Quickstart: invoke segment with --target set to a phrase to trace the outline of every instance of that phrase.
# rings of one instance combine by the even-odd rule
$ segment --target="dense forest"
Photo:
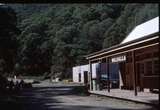
[[[88,63],[84,56],[86,55],[114,45],[120,43],[131,31],[135,26],[146,21],[158,16],[158,4],[8,4],[7,6],[11,7],[13,10],[12,14],[16,16],[12,20],[18,19],[16,21],[11,22],[15,24],[17,30],[12,32],[16,32],[19,34],[9,35],[12,36],[10,39],[14,39],[14,46],[10,46],[12,47],[16,46],[14,50],[18,53],[14,57],[13,69],[17,74],[34,75],[39,75],[46,74],[46,72],[51,73],[58,75],[62,77],[68,77],[71,75],[72,67],[74,66]],[[4,42],[1,38],[0,42]],[[0,64],[4,62],[0,60]],[[7,43],[2,43],[5,45]]]

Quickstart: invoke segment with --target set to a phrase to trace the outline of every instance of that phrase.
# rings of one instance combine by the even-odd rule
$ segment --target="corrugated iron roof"
[[[131,33],[121,42],[121,44],[132,41],[136,39],[142,38],[142,37],[153,34],[154,33],[159,32],[159,17],[157,17],[155,18],[150,20],[135,27]]]

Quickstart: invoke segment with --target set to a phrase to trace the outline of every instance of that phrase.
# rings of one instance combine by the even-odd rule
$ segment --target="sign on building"
[[[118,62],[126,61],[126,56],[124,55],[122,56],[118,56],[111,59],[112,64],[113,63]]]

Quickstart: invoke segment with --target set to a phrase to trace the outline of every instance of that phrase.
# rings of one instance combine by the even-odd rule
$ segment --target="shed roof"
[[[136,39],[142,38],[143,37],[154,33],[159,32],[159,17],[155,17],[157,18],[154,18],[150,20],[135,27],[132,31],[121,43],[121,44],[132,41]]]

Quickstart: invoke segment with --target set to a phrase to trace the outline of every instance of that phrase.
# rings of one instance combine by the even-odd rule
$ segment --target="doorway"
[[[86,71],[84,71],[84,84],[88,84],[88,72]]]
[[[81,73],[79,73],[79,82],[81,82]]]

